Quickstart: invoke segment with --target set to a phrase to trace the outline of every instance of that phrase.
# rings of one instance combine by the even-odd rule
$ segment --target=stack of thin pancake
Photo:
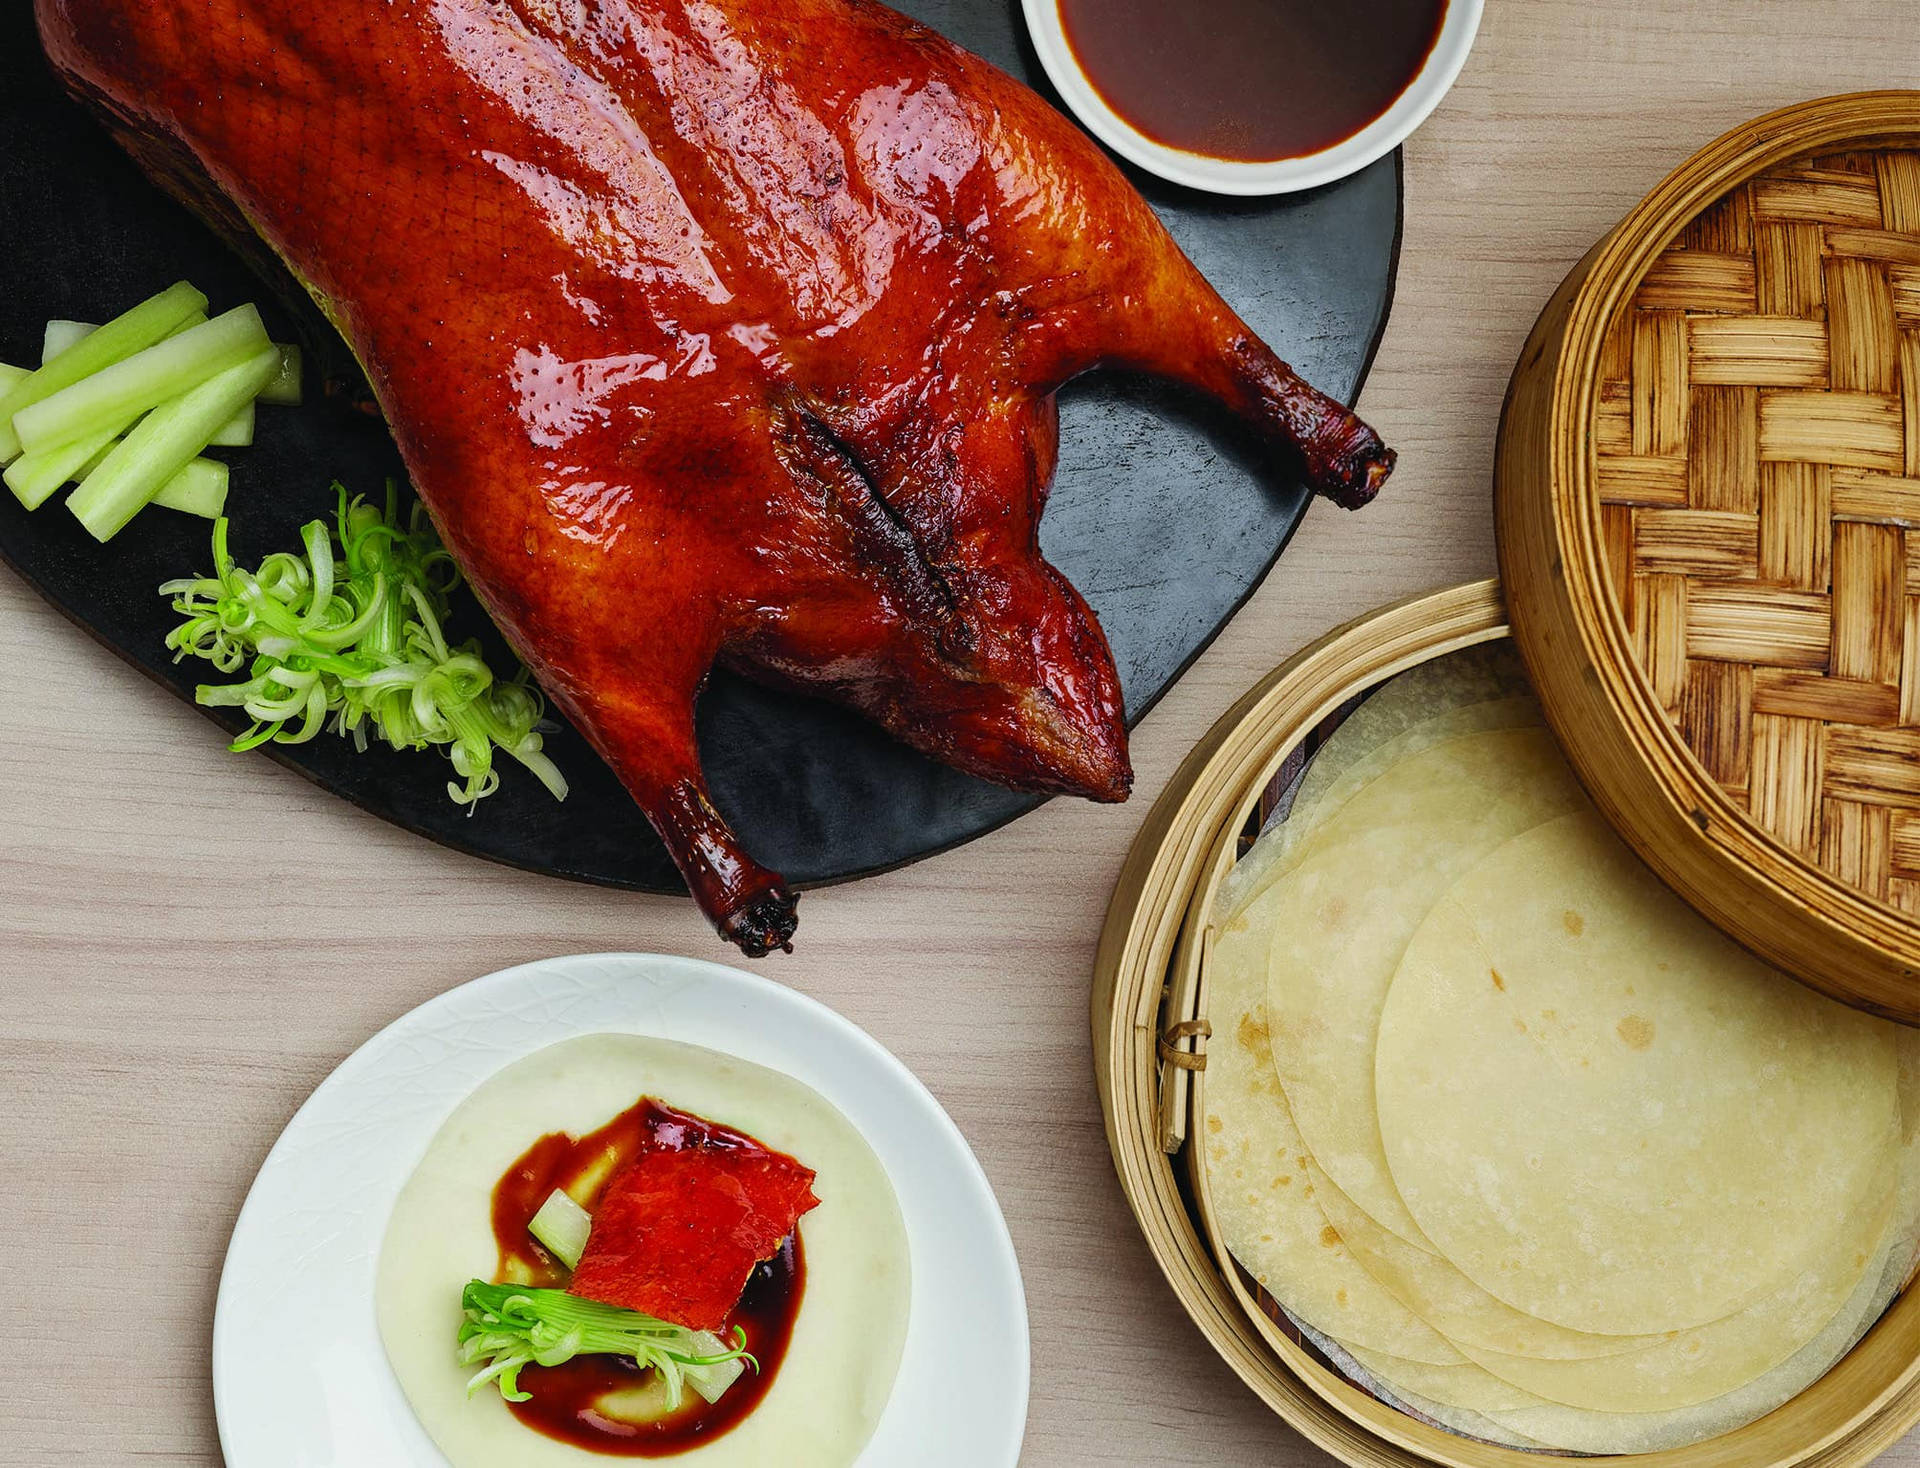
[[[1823,1375],[1873,1323],[1908,1278],[1920,1233],[1920,1058],[1910,1032],[1819,997],[1740,949],[1664,889],[1594,811],[1566,765],[1505,648],[1457,654],[1399,677],[1346,720],[1308,766],[1288,810],[1230,875],[1217,900],[1205,1002],[1216,1036],[1200,1086],[1204,1190],[1220,1239],[1253,1279],[1362,1386],[1449,1429],[1507,1445],[1598,1453],[1646,1452],[1723,1434],[1770,1411]]]

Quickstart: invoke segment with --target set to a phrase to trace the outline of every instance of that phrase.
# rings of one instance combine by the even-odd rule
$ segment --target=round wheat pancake
[[[1546,1360],[1579,1360],[1613,1355],[1653,1346],[1668,1338],[1663,1333],[1626,1336],[1577,1332],[1517,1310],[1485,1292],[1441,1257],[1409,1245],[1376,1222],[1310,1163],[1316,1201],[1336,1235],[1367,1271],[1420,1318],[1433,1325],[1463,1355],[1475,1350],[1496,1351]]]
[[[1546,727],[1538,703],[1530,697],[1515,697],[1452,708],[1419,720],[1407,727],[1368,725],[1347,739],[1348,725],[1343,723],[1302,772],[1293,790],[1285,819],[1269,828],[1223,879],[1213,908],[1217,924],[1231,920],[1286,871],[1328,818],[1356,793],[1401,760],[1436,744],[1467,734],[1526,727]]]
[[[1432,1424],[1509,1447],[1539,1449],[1542,1445],[1495,1423],[1491,1417],[1467,1408],[1446,1406],[1442,1409],[1454,1418],[1446,1422],[1426,1409],[1431,1403],[1405,1384],[1389,1385],[1380,1377],[1372,1373],[1346,1345],[1309,1327],[1302,1327],[1300,1333],[1303,1340],[1323,1355],[1342,1374],[1384,1403],[1417,1416],[1425,1415]]]
[[[1817,1336],[1840,1314],[1888,1241],[1895,1205],[1894,1148],[1888,1145],[1882,1183],[1784,1287],[1757,1300],[1732,1315],[1691,1328],[1643,1349],[1582,1360],[1556,1360],[1503,1354],[1460,1346],[1470,1360],[1500,1379],[1556,1404],[1606,1412],[1644,1413],[1692,1406],[1738,1389],[1789,1358]]]
[[[1908,1266],[1900,1257],[1899,1241],[1890,1238],[1872,1269],[1864,1274],[1848,1303],[1818,1335],[1792,1357],[1734,1391],[1699,1404],[1666,1411],[1603,1413],[1552,1404],[1486,1414],[1503,1428],[1565,1451],[1627,1455],[1675,1448],[1727,1434],[1775,1410],[1826,1374],[1877,1320],[1898,1291]]]
[[[1375,1110],[1373,1049],[1381,1011],[1404,947],[1432,903],[1465,871],[1511,836],[1580,805],[1585,800],[1548,732],[1540,728],[1513,728],[1459,736],[1400,759],[1331,813],[1278,885],[1268,960],[1267,1006],[1274,1062],[1300,1133],[1314,1159],[1350,1199],[1386,1228],[1417,1248],[1433,1248],[1401,1198],[1387,1167]]]
[[[1780,1289],[1729,1317],[1681,1332],[1633,1337],[1578,1333],[1528,1315],[1485,1293],[1443,1259],[1414,1250],[1375,1224],[1317,1175],[1315,1197],[1342,1243],[1372,1275],[1469,1359],[1509,1383],[1556,1402],[1600,1410],[1647,1411],[1692,1404],[1731,1390],[1793,1354],[1825,1325],[1849,1297],[1896,1212],[1893,1137],[1887,1138],[1880,1184],[1835,1230],[1832,1238]]]
[[[1474,1367],[1437,1371],[1420,1363],[1404,1363],[1373,1353],[1351,1353],[1384,1394],[1458,1433],[1497,1440],[1506,1433],[1519,1445],[1550,1446],[1566,1452],[1623,1453],[1679,1447],[1732,1431],[1788,1400],[1822,1376],[1872,1324],[1910,1277],[1920,1248],[1920,1031],[1894,1029],[1900,1064],[1900,1134],[1893,1216],[1869,1264],[1846,1301],[1817,1335],[1786,1361],[1723,1395],[1685,1408],[1639,1412],[1584,1411],[1540,1399],[1519,1406],[1493,1406],[1499,1389],[1473,1376]],[[1474,1408],[1475,1401],[1490,1404],[1491,1418]]]
[[[1400,673],[1348,714],[1312,755],[1283,805],[1286,817],[1270,825],[1224,877],[1214,902],[1213,921],[1223,924],[1244,910],[1281,872],[1329,814],[1399,760],[1442,741],[1465,734],[1497,729],[1545,725],[1540,706],[1529,690],[1516,650],[1505,641],[1471,648]]]
[[[783,1468],[796,1462],[839,1468],[854,1463],[877,1424],[900,1361],[910,1299],[906,1232],[891,1185],[872,1149],[839,1111],[812,1089],[784,1074],[700,1047],[642,1036],[601,1033],[555,1044],[503,1069],[479,1086],[444,1123],[399,1197],[384,1240],[377,1276],[376,1311],[388,1357],[416,1415],[454,1468],[586,1468],[607,1458],[544,1436],[515,1420],[494,1388],[467,1394],[472,1368],[460,1364],[455,1349],[463,1287],[472,1278],[492,1279],[499,1260],[490,1220],[491,1193],[506,1169],[539,1137],[550,1132],[587,1133],[648,1096],[745,1132],[815,1169],[818,1204],[798,1225],[806,1264],[805,1289],[780,1372],[758,1407],[725,1435],[675,1458],[702,1468]]]
[[[1264,864],[1267,885],[1238,914],[1218,916],[1207,969],[1206,1009],[1218,1035],[1203,1079],[1205,1143],[1212,1208],[1229,1251],[1299,1320],[1349,1343],[1431,1364],[1458,1364],[1462,1358],[1454,1345],[1435,1339],[1430,1327],[1361,1268],[1357,1285],[1350,1251],[1304,1187],[1306,1160],[1274,1070],[1264,1004],[1265,966],[1285,899],[1275,882],[1290,870],[1285,860]],[[1538,727],[1538,708],[1531,698],[1516,697],[1431,711],[1445,690],[1426,679],[1418,719],[1407,723],[1408,706],[1387,702],[1399,680],[1346,721],[1308,767],[1287,822],[1264,833],[1243,867],[1288,828],[1314,830],[1358,790],[1401,761],[1465,734]],[[1499,1318],[1467,1338],[1483,1345],[1569,1356],[1600,1355],[1650,1344],[1654,1338],[1586,1336],[1517,1314],[1461,1279],[1458,1284],[1494,1310]],[[1360,726],[1367,739],[1349,740],[1348,732],[1379,704],[1396,717]],[[1337,775],[1315,788],[1310,781],[1336,759]],[[1444,1270],[1444,1261],[1402,1244],[1403,1251]],[[1330,1256],[1338,1262],[1317,1273],[1317,1262]]]
[[[1521,1451],[1557,1454],[1560,1450],[1550,1445],[1515,1432],[1495,1420],[1493,1416],[1435,1401],[1405,1387],[1389,1388],[1383,1386],[1382,1399],[1401,1410],[1457,1435]]]
[[[1789,1280],[1874,1184],[1898,1119],[1896,1051],[1888,1025],[1805,989],[1740,949],[1660,885],[1589,808],[1518,834],[1448,885],[1409,940],[1380,1016],[1375,1057],[1379,1128],[1396,1190],[1425,1236],[1474,1283],[1515,1308],[1574,1330],[1626,1334],[1683,1329],[1730,1315]]]
[[[1294,1127],[1273,1066],[1264,1007],[1270,910],[1278,900],[1278,889],[1270,888],[1217,932],[1206,969],[1205,1007],[1216,1031],[1205,1070],[1195,1075],[1206,1192],[1221,1240],[1241,1266],[1298,1321],[1344,1342],[1429,1365],[1460,1365],[1465,1357],[1383,1288],[1346,1249],[1315,1201],[1304,1145]]]
[[[1411,1392],[1431,1401],[1474,1412],[1509,1411],[1548,1404],[1543,1399],[1497,1377],[1474,1364],[1439,1365],[1402,1359],[1342,1342],[1364,1371],[1394,1392]]]

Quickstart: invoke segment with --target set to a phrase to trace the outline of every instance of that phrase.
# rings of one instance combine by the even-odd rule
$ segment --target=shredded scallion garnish
[[[230,746],[235,751],[310,740],[328,728],[365,750],[374,737],[397,749],[445,748],[459,780],[447,783],[449,797],[470,808],[500,785],[493,752],[503,750],[531,771],[557,799],[565,799],[568,784],[543,748],[544,699],[523,667],[511,679],[497,679],[476,642],[450,643],[445,632],[451,593],[463,583],[459,570],[418,504],[402,524],[396,485],[389,483],[384,513],[337,485],[334,523],[316,519],[302,528],[302,551],[269,554],[252,572],[238,565],[228,549],[228,520],[216,519],[212,539],[214,574],[170,580],[158,589],[184,620],[166,638],[177,659],[202,657],[223,673],[247,673],[241,683],[200,685],[195,700],[204,706],[239,707],[254,721]]]
[[[740,1360],[759,1369],[745,1348],[746,1334],[736,1326],[731,1350],[711,1336],[639,1312],[577,1297],[563,1290],[489,1284],[475,1279],[466,1286],[462,1299],[464,1319],[457,1336],[461,1363],[484,1366],[468,1383],[469,1396],[492,1381],[509,1402],[531,1399],[518,1385],[519,1372],[529,1365],[555,1366],[582,1354],[624,1356],[659,1372],[671,1411],[679,1406],[689,1374]],[[722,1350],[702,1349],[707,1344],[721,1344]]]

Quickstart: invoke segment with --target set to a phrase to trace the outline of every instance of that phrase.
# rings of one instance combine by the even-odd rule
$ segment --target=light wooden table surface
[[[1458,87],[1408,147],[1405,245],[1396,309],[1362,407],[1403,456],[1385,499],[1357,517],[1317,507],[1271,580],[1135,734],[1136,796],[1120,809],[1060,801],[972,845],[899,873],[808,897],[799,951],[767,969],[865,1026],[928,1082],[974,1145],[1001,1198],[1026,1273],[1035,1365],[1025,1464],[1293,1464],[1326,1462],[1229,1376],[1176,1306],[1138,1237],[1110,1168],[1089,1066],[1089,965],[1111,883],[1140,819],[1185,751],[1248,684],[1313,635],[1390,598],[1492,572],[1489,472],[1500,394],[1533,316],[1572,262],[1672,165],[1730,125],[1782,104],[1829,92],[1920,83],[1920,31],[1911,0],[1490,0],[1478,45]],[[127,670],[1,570],[0,577],[0,1178],[0,1236],[9,1242],[10,1349],[0,1396],[0,1464],[218,1463],[208,1366],[212,1304],[223,1248],[248,1183],[278,1131],[315,1083],[375,1029],[450,985],[515,962],[565,952],[639,948],[727,958],[688,902],[616,894],[499,869],[407,836],[263,761],[233,758],[200,717]],[[1920,1438],[1889,1459],[1920,1464]]]

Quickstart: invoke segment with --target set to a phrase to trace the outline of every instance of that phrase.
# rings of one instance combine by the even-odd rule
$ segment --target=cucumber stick
[[[54,449],[24,453],[9,465],[2,477],[25,509],[37,509],[63,484],[84,479],[141,414],[134,411],[114,428],[101,430]],[[48,322],[43,337],[43,365],[98,329],[93,323],[57,319]],[[212,442],[226,446],[251,444],[253,430],[252,405],[248,404],[234,419],[223,425]],[[204,311],[194,310],[170,333],[170,337],[207,321]]]
[[[0,395],[4,395],[30,375],[30,370],[0,363]]]
[[[23,455],[5,470],[5,481],[26,509],[35,509],[68,480],[83,480],[120,440],[117,435],[81,441],[79,446],[57,451],[45,461],[34,455]],[[155,504],[210,518],[217,518],[223,511],[229,484],[229,468],[224,462],[196,457],[165,483],[152,499]],[[69,470],[68,464],[86,449],[91,449],[77,467]]]
[[[41,363],[45,365],[96,329],[98,324],[61,319],[47,321],[44,331]]]
[[[256,410],[254,401],[249,401],[216,430],[210,441],[211,445],[219,447],[250,447],[254,441],[256,422]]]
[[[43,365],[98,328],[93,323],[56,319],[47,322],[43,337]],[[221,447],[246,447],[252,444],[255,431],[255,411],[253,403],[248,403],[213,436],[211,445]],[[298,347],[281,345],[283,375],[290,353],[293,363],[294,402],[298,402]],[[182,329],[206,321],[204,313],[196,312],[182,323]],[[266,391],[270,392],[281,379],[277,377]],[[0,380],[0,391],[5,391],[7,384]]]
[[[217,519],[223,512],[229,484],[229,467],[224,462],[196,457],[170,478],[153,497],[152,504],[210,519]]]
[[[116,428],[92,435],[48,452],[23,454],[8,465],[2,477],[22,505],[29,510],[36,509],[62,485],[84,477],[92,465],[109,451],[124,429],[131,426],[132,419]]]
[[[98,324],[64,319],[54,319],[47,322],[43,332],[42,361],[43,366],[85,337],[99,329]],[[204,311],[194,311],[182,320],[167,336],[174,336],[187,329],[203,324],[209,319]]]
[[[120,440],[116,438],[102,446],[98,453],[82,465],[73,477],[76,483],[83,481],[104,459],[111,450],[116,447]]]
[[[36,452],[59,447],[126,421],[127,415],[150,409],[198,389],[204,383],[271,353],[269,371],[256,385],[256,391],[279,370],[279,354],[268,339],[256,309],[248,303],[146,348],[15,413],[13,428],[23,449]],[[108,330],[107,326],[83,339],[42,372],[84,352]],[[198,449],[245,398],[241,398],[222,419],[208,425]],[[32,386],[31,378],[14,395]]]
[[[244,403],[252,400],[279,369],[280,355],[260,330],[259,345],[252,354],[150,412],[87,477],[66,503],[89,532],[103,542],[123,527],[154,494],[206,446],[214,432]],[[194,333],[189,332],[174,340],[183,342]],[[216,318],[209,326],[217,325],[226,318]],[[252,323],[259,330],[257,314]]]
[[[23,450],[14,423],[14,417],[75,384],[160,342],[192,313],[206,309],[207,297],[182,281],[122,314],[9,388],[0,397],[0,463],[9,462]]]
[[[223,512],[229,485],[230,467],[221,461],[198,457],[191,460],[155,492],[151,503],[210,519],[218,518]],[[14,471],[29,461],[25,456],[7,469],[7,482],[26,508],[36,508],[68,479],[83,479],[117,442],[117,438],[108,441],[75,473],[57,479],[16,482]]]
[[[260,400],[273,404],[287,406],[299,406],[302,400],[302,353],[298,344],[277,344],[281,357],[279,369],[275,376],[261,392]]]

